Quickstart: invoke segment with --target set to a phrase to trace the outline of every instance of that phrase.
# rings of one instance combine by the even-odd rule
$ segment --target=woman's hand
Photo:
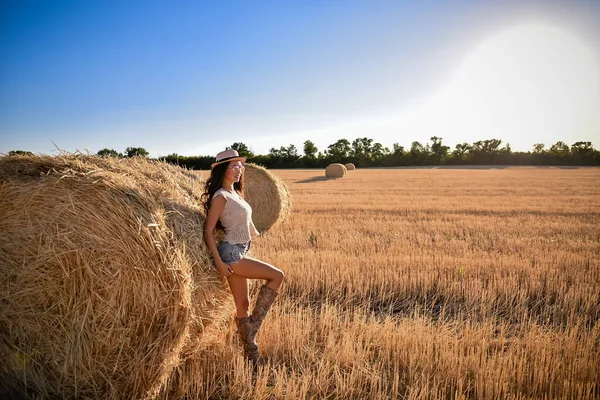
[[[234,273],[233,267],[225,263],[221,262],[217,264],[218,271],[221,276],[224,277],[232,276]]]

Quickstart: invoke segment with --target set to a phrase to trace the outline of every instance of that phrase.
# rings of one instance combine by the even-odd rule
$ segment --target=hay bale
[[[345,176],[347,172],[347,171],[346,167],[342,164],[338,163],[335,163],[331,164],[327,167],[325,172],[326,178],[341,178]]]
[[[354,164],[352,163],[348,163],[346,164],[345,165],[345,166],[348,171],[353,170],[357,169],[356,168]]]
[[[246,163],[244,197],[252,208],[252,218],[255,225],[259,232],[263,232],[272,228],[276,223],[284,221],[291,212],[291,196],[286,186],[281,179],[266,169],[255,164]]]
[[[157,398],[161,400],[184,400],[207,398],[215,395],[214,389],[215,381],[231,373],[234,368],[232,364],[236,360],[244,360],[240,353],[235,324],[231,319],[231,324],[218,327],[212,326],[208,328],[206,333],[209,337],[203,340],[198,351],[190,355],[181,363],[175,367],[167,383]]]
[[[209,254],[202,237],[203,214],[199,201],[203,185],[200,179],[176,166],[139,159],[114,159],[82,156],[38,157],[7,157],[0,159],[0,390],[28,391],[47,397],[152,398],[161,390],[175,366],[180,364],[185,354],[194,351],[192,338],[197,341],[208,324],[228,319],[232,308],[230,296],[212,268]]]

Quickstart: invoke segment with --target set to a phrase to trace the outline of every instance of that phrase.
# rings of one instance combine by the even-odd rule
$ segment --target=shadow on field
[[[318,176],[310,178],[294,182],[295,183],[310,183],[315,182],[328,180],[329,179],[324,176]]]
[[[426,165],[424,166],[404,166],[382,167],[374,167],[374,169],[446,169],[453,170],[451,169],[466,170],[482,170],[516,168],[527,168],[550,169],[574,169],[587,168],[583,166],[555,165]]]
[[[288,281],[285,291],[287,297],[297,299],[298,307],[308,307],[318,314],[324,305],[335,307],[342,313],[347,312],[352,314],[359,310],[367,315],[366,320],[382,321],[391,318],[399,321],[403,319],[423,317],[433,322],[453,322],[461,324],[468,323],[481,323],[490,318],[502,324],[506,324],[508,328],[517,330],[530,322],[548,328],[565,329],[571,323],[569,313],[553,304],[553,298],[541,298],[533,293],[529,294],[514,310],[509,304],[512,300],[500,297],[495,301],[499,306],[490,314],[483,305],[461,296],[446,296],[435,287],[423,290],[413,295],[406,293],[387,293],[381,296],[375,292],[367,294],[355,294],[352,289],[344,288],[334,294],[331,288],[324,284],[308,291]],[[578,324],[583,329],[594,329],[599,321],[595,308],[578,313]],[[526,322],[522,321],[525,314]]]
[[[427,170],[437,169],[448,170],[458,169],[459,170],[479,170],[500,169],[504,169],[509,168],[515,166],[503,165],[424,165],[422,166],[405,166],[383,167],[377,167],[377,169],[395,169],[410,170],[414,169]]]

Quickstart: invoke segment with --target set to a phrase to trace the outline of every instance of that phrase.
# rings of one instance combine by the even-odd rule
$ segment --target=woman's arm
[[[212,255],[219,272],[220,276],[229,276],[233,274],[230,266],[224,263],[221,258],[218,251],[214,234],[215,227],[225,207],[227,200],[222,196],[217,196],[212,199],[206,220],[204,226],[204,238],[208,248]]]

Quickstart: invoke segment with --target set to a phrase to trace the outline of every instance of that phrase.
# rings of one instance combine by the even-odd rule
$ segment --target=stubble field
[[[349,171],[344,179],[324,180],[322,170],[285,170],[273,171],[288,184],[293,200],[293,212],[286,222],[254,241],[251,255],[282,268],[287,275],[279,296],[258,337],[259,345],[272,364],[255,375],[245,366],[232,330],[208,356],[197,362],[193,378],[198,398],[318,399],[519,398],[598,398],[600,394],[600,168],[524,168],[500,169],[376,169]]]

